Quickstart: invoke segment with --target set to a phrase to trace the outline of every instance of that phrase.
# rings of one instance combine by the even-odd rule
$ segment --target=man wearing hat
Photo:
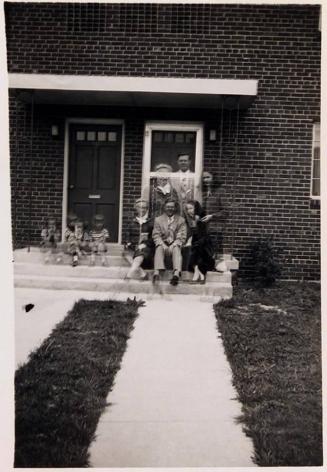
[[[155,172],[159,174],[151,180],[150,203],[150,211],[152,216],[158,216],[163,214],[165,204],[167,200],[171,199],[178,200],[178,196],[176,191],[171,183],[169,174],[172,173],[172,167],[168,164],[162,163],[155,166]]]
[[[153,283],[158,283],[160,271],[166,270],[165,261],[165,257],[168,257],[172,259],[173,271],[173,276],[170,282],[173,285],[177,285],[181,276],[182,264],[182,257],[181,250],[186,241],[187,230],[186,227],[185,219],[176,213],[178,205],[177,201],[170,198],[164,203],[164,213],[160,216],[155,218],[152,236],[155,246]]]

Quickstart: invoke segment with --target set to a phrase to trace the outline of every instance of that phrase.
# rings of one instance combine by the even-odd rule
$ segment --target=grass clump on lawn
[[[99,418],[106,405],[106,397],[112,387],[115,375],[118,370],[129,336],[138,313],[138,307],[144,303],[128,299],[127,302],[115,301],[80,300],[37,350],[30,355],[29,361],[18,369],[15,376],[16,431],[15,444],[15,467],[88,467],[88,449],[94,435]]]
[[[261,466],[315,466],[322,465],[322,403],[321,380],[321,340],[320,287],[312,285],[280,283],[273,288],[257,290],[249,288],[236,288],[233,298],[215,305],[215,309],[218,326],[233,373],[233,382],[243,405],[240,421],[245,424],[245,432],[253,439],[255,454],[255,462]]]

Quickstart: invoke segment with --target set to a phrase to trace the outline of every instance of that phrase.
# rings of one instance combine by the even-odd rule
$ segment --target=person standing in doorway
[[[193,200],[194,196],[194,173],[190,171],[191,163],[191,159],[189,154],[185,153],[180,155],[179,153],[177,161],[178,169],[175,173],[172,183],[178,195],[179,203],[182,210],[184,205],[187,201]]]
[[[154,218],[163,214],[165,205],[166,202],[171,199],[177,200],[178,196],[176,191],[171,183],[170,176],[172,172],[172,168],[169,164],[161,163],[156,166],[155,169],[157,176],[151,179],[150,192],[150,216]]]

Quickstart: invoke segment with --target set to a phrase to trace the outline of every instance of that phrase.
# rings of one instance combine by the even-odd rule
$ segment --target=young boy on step
[[[57,227],[56,220],[53,218],[49,218],[46,226],[42,229],[41,234],[41,240],[40,247],[42,252],[45,252],[45,262],[48,263],[50,259],[51,254],[57,253],[57,246],[60,241],[61,237],[60,233]],[[61,255],[58,253],[56,261],[59,263],[61,260]]]
[[[102,265],[106,265],[107,261],[106,257],[107,247],[106,243],[109,239],[109,234],[108,230],[104,227],[104,216],[101,214],[96,214],[93,219],[93,225],[91,230],[89,234],[91,241],[90,245],[92,249],[91,260],[91,264],[94,265],[95,263],[95,258],[96,254],[101,255],[101,261]]]

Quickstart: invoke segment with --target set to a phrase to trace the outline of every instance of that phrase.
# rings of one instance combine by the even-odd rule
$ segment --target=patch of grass
[[[37,350],[30,355],[29,361],[18,369],[15,376],[16,431],[15,446],[15,467],[88,467],[88,449],[94,435],[99,418],[106,405],[106,397],[113,385],[115,375],[118,370],[129,336],[138,313],[138,307],[144,303],[128,299],[127,302],[114,301],[80,300]]]
[[[215,307],[216,316],[226,353],[233,372],[233,382],[242,405],[242,417],[238,420],[243,423],[246,434],[253,439],[255,454],[254,461],[261,466],[322,466],[322,402],[321,379],[321,339],[320,286],[304,284],[278,283],[273,288],[256,290],[244,287],[236,288],[232,299],[220,302]]]

